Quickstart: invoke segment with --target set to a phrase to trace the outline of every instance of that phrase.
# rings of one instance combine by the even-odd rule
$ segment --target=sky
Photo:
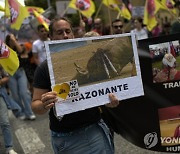
[[[4,4],[5,0],[0,0],[0,5],[4,7],[5,3]],[[23,5],[24,5],[24,0],[17,0]],[[5,13],[0,11],[0,18],[3,14],[4,16],[4,14]]]

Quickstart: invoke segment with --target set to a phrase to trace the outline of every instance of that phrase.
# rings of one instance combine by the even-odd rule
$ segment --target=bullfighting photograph
[[[180,117],[179,113],[180,109],[180,105],[175,105],[177,106],[173,106],[162,108],[161,108],[158,110],[159,120],[160,127],[161,141],[162,146],[166,146],[179,145],[180,143]]]
[[[178,40],[176,41],[172,41],[156,44],[150,45],[149,47],[150,53],[152,60],[152,64],[153,82],[156,83],[172,81],[180,80],[180,45]]]
[[[84,100],[83,102],[92,102],[85,105],[83,105],[77,108],[82,109],[100,105],[95,103],[100,102],[103,104],[108,102],[108,93],[115,93],[119,98],[124,99],[143,95],[143,89],[140,70],[135,37],[133,33],[128,33],[126,34],[110,35],[108,36],[92,37],[76,39],[55,41],[46,41],[45,44],[52,89],[54,86],[58,87],[62,87],[61,84],[77,80],[79,88],[78,91],[80,92],[77,99],[70,99],[74,102],[78,102]],[[61,93],[63,90],[65,93],[65,89],[61,89]],[[76,108],[72,109],[76,111]],[[67,101],[66,98],[63,100]]]

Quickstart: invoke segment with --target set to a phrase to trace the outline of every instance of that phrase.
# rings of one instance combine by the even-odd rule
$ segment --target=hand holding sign
[[[56,85],[52,87],[53,91],[57,92],[57,96],[58,96],[60,101],[62,101],[68,99],[73,99],[78,97],[79,95],[79,89],[77,80],[74,80],[60,84],[56,84]]]

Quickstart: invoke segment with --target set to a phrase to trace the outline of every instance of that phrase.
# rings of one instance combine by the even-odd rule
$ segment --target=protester
[[[20,116],[18,118],[23,120],[26,119],[33,120],[36,118],[33,112],[32,111],[30,103],[31,103],[31,95],[29,90],[28,89],[28,81],[24,70],[21,63],[18,69],[13,76],[10,76],[10,78],[8,82],[8,86],[12,95],[13,98],[18,104],[21,108],[22,112]],[[18,55],[21,53],[22,53],[22,49],[20,45],[13,34],[9,34],[11,35],[7,35],[5,41],[7,45],[15,51],[16,51]]]
[[[86,26],[85,22],[81,19],[79,23],[79,26],[73,29],[74,35],[75,38],[79,38],[83,37],[86,32],[85,27]]]
[[[35,70],[37,66],[36,64],[31,61],[32,57],[32,52],[27,50],[26,46],[23,44],[21,44],[22,49],[22,53],[20,54],[19,59],[21,66],[23,67],[27,77],[29,85],[29,89],[32,94],[33,89],[32,86],[34,75]]]
[[[96,32],[100,35],[102,35],[100,36],[104,35],[103,30],[103,26],[101,18],[97,18],[95,19],[94,20],[94,26],[92,30],[92,31]]]
[[[179,15],[178,17],[172,24],[170,32],[171,34],[180,33],[180,0],[175,0],[175,6],[176,10]]]
[[[110,133],[108,128],[101,118],[100,111],[98,107],[91,108],[66,115],[60,119],[55,116],[54,109],[54,105],[57,100],[57,93],[51,91],[51,85],[50,80],[47,63],[46,59],[36,70],[34,80],[34,91],[33,95],[32,108],[35,113],[39,114],[43,114],[50,110],[49,114],[51,134],[52,143],[53,149],[55,154],[64,153],[62,154],[67,154],[71,153],[76,154],[86,153],[97,154],[103,153],[114,154],[114,148],[113,143],[110,137]],[[59,40],[70,39],[74,38],[71,25],[67,19],[63,18],[55,18],[51,23],[49,28],[50,36],[51,40]],[[109,95],[111,103],[107,104],[108,107],[115,107],[120,103],[113,94]],[[66,142],[68,144],[63,144]]]
[[[165,82],[175,80],[180,80],[180,71],[179,71],[175,68],[176,66],[176,60],[172,54],[168,53],[169,54],[165,54],[162,60],[163,69],[157,73],[154,77],[154,82]]]
[[[6,154],[18,154],[14,151],[13,146],[13,139],[12,132],[9,120],[8,114],[8,110],[7,105],[9,105],[10,102],[7,102],[7,99],[9,99],[7,95],[5,94],[8,94],[4,91],[6,91],[5,85],[8,81],[9,77],[8,78],[8,74],[3,71],[2,67],[0,67],[0,125],[2,132],[2,134],[4,138],[5,147],[6,151]]]
[[[152,37],[158,37],[161,33],[162,35],[162,27],[160,23],[156,23],[158,24],[152,29],[151,33]]]
[[[170,30],[170,34],[173,34],[180,33],[180,18],[179,20],[174,22],[171,27]]]
[[[112,30],[113,34],[120,34],[124,33],[123,24],[123,22],[119,19],[114,19],[116,20],[112,21]]]
[[[168,21],[166,24],[165,22],[162,26],[162,32],[159,34],[163,36],[164,35],[169,35],[170,34],[171,26],[171,25]]]
[[[39,37],[39,39],[33,42],[32,50],[36,66],[37,65],[38,65],[43,62],[46,58],[46,54],[44,41],[45,41],[49,40],[48,36],[48,32],[44,26],[42,25],[38,25],[37,29]]]
[[[99,33],[92,31],[88,31],[90,32],[86,32],[83,37],[91,37],[100,36]]]
[[[137,35],[136,36],[137,40],[145,39],[148,38],[148,34],[147,30],[143,25],[143,19],[140,17],[139,17],[135,19],[134,22],[134,27],[136,27],[132,30],[130,31],[133,32]]]

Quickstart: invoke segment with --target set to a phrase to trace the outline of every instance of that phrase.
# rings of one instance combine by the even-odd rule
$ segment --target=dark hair
[[[15,51],[17,50],[16,47],[13,47],[13,49],[10,45],[10,42],[11,36],[12,35],[8,34],[5,39],[5,41],[6,45],[7,45]]]
[[[118,19],[116,19],[112,21],[112,25],[117,22],[122,22],[122,20]]]
[[[136,19],[141,25],[143,28],[145,26],[143,22],[143,18],[141,17],[137,17],[133,20],[135,21]]]
[[[39,31],[43,28],[45,28],[44,25],[41,24],[37,26],[37,30]]]
[[[5,39],[5,42],[9,47],[10,35],[8,34]]]
[[[142,17],[138,17],[134,19],[136,20],[143,24],[143,18]]]
[[[162,25],[164,26],[162,27],[166,28],[170,28],[171,27],[170,23],[166,23]]]
[[[49,26],[49,35],[52,36],[53,34],[53,27],[54,23],[55,23],[60,20],[63,20],[69,23],[71,29],[73,32],[71,22],[66,18],[64,17],[56,16],[51,22]]]

